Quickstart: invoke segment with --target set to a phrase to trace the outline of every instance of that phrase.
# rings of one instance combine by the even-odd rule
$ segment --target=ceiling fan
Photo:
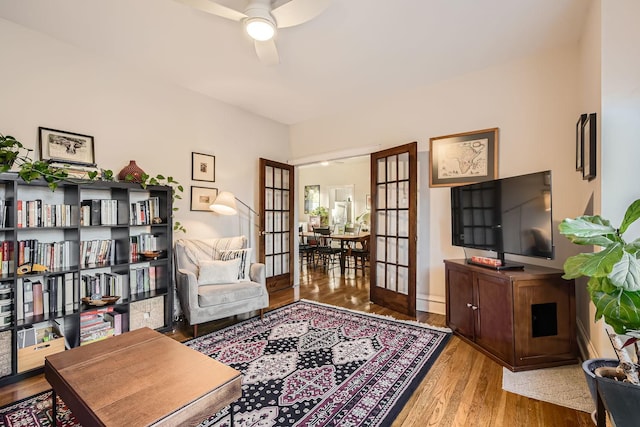
[[[242,23],[249,36],[254,39],[255,49],[259,60],[268,65],[275,65],[279,63],[279,56],[274,39],[277,29],[295,26],[311,20],[322,12],[329,4],[331,0],[292,0],[288,1],[274,0],[273,5],[271,0],[250,0],[243,12],[209,0],[176,0],[199,10]]]

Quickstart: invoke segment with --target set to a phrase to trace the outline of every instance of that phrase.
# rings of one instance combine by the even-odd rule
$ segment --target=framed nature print
[[[94,140],[92,136],[70,132],[41,127],[39,127],[39,144],[41,160],[47,160],[60,163],[90,166],[95,167]]]
[[[429,187],[441,187],[454,186],[490,180],[497,178],[498,170],[498,127],[482,130],[431,138],[430,140]]]
[[[308,214],[315,209],[320,206],[320,185],[308,185],[304,187],[304,213]]]
[[[200,153],[192,152],[192,180],[201,181],[215,182],[215,156]]]
[[[191,189],[191,204],[190,211],[210,211],[209,207],[215,200],[218,194],[218,188],[211,188],[192,186]]]

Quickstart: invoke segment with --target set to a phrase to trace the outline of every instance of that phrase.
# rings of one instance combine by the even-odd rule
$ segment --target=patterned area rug
[[[266,313],[263,320],[254,318],[187,342],[189,346],[243,372],[243,397],[230,406],[234,414],[234,425],[243,427],[292,426],[379,426],[390,425],[443,348],[450,335],[446,329],[433,328],[414,322],[407,322],[306,301],[300,301]],[[51,426],[50,391],[0,408],[0,426]],[[201,427],[221,427],[229,425],[230,414],[225,410],[202,422]],[[78,425],[60,400],[58,425],[73,426]]]

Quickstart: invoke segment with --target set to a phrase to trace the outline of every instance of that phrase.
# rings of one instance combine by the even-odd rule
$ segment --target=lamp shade
[[[215,200],[209,207],[213,211],[220,214],[225,215],[235,215],[237,212],[236,199],[233,193],[225,191],[219,193]]]

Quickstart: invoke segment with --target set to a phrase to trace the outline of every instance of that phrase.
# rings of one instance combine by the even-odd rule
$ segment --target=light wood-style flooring
[[[423,381],[415,391],[394,423],[393,427],[460,426],[506,426],[511,427],[560,426],[565,427],[578,426],[593,427],[589,414],[502,391],[502,367],[454,336],[431,368]],[[369,302],[368,276],[363,278],[360,272],[355,276],[351,270],[344,277],[336,270],[334,275],[325,273],[321,270],[305,269],[301,275],[300,289],[290,289],[271,294],[270,309],[288,304],[301,298],[363,311],[393,316],[399,319],[409,319],[408,317]],[[50,388],[44,377],[40,375],[20,382],[0,388],[0,405],[4,405]],[[445,326],[444,316],[421,312],[417,315],[419,321],[438,326]],[[198,331],[201,335],[233,323],[236,319],[230,318],[200,326]],[[181,342],[192,337],[192,329],[179,324],[171,336]]]

